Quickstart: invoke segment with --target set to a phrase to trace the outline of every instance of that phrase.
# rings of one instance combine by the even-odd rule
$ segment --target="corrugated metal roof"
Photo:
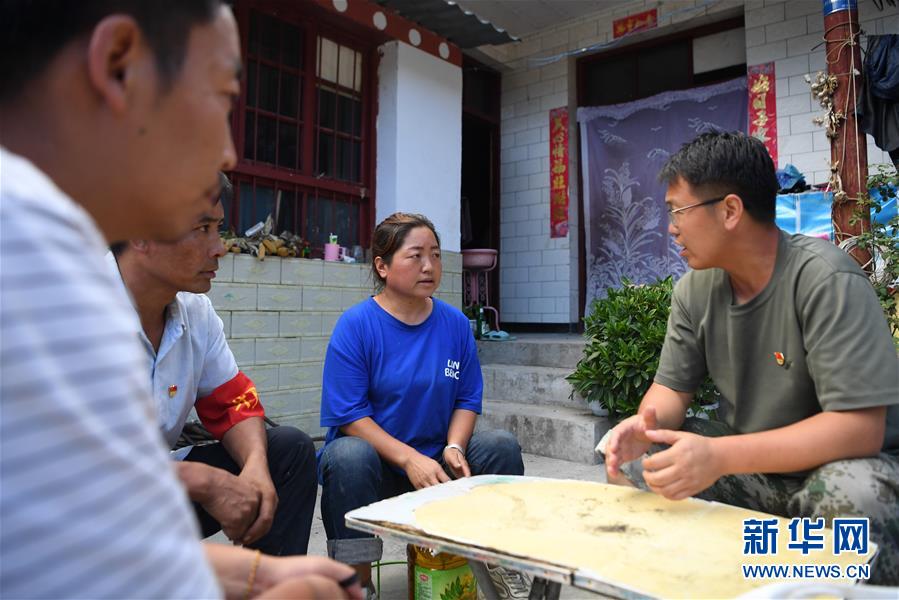
[[[470,11],[464,9],[454,2],[446,0],[376,0],[378,4],[391,9],[402,16],[423,26],[435,33],[444,37],[461,48],[471,48],[487,44],[498,45],[519,40],[503,29],[499,28]]]

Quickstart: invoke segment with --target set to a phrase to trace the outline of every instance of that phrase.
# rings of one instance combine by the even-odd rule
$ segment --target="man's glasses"
[[[667,211],[670,223],[677,226],[678,222],[678,215],[682,212],[692,208],[713,204],[724,200],[727,196],[727,195],[716,198],[674,209],[668,207]]]

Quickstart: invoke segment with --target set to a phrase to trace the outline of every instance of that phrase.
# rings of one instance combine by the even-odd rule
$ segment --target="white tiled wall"
[[[319,421],[323,361],[330,335],[341,313],[373,293],[368,264],[326,263],[320,260],[269,258],[261,262],[252,256],[228,254],[221,261],[217,277],[208,295],[223,321],[230,346],[238,364],[256,384],[268,415],[280,423],[296,425],[311,435],[322,433]],[[461,307],[461,254],[443,251],[443,279],[437,297],[457,307]]]
[[[481,50],[506,67],[502,75],[501,176],[501,309],[503,322],[534,323],[575,323],[578,319],[577,217],[578,187],[575,56],[543,66],[533,63],[537,59],[610,41],[612,20],[658,6],[660,23],[656,30],[635,35],[633,41],[744,14],[747,65],[775,61],[780,167],[790,162],[804,172],[810,184],[828,179],[829,146],[823,131],[810,121],[821,113],[803,77],[825,69],[823,45],[812,51],[824,36],[821,0],[724,0],[717,2],[698,0],[653,1],[639,0],[627,3],[596,3],[606,7],[585,17],[525,37],[520,43]],[[570,180],[569,237],[562,239],[549,238],[549,109],[568,105],[570,117]],[[899,32],[899,11],[887,6],[884,12],[878,11],[871,0],[859,0],[859,12],[862,29],[878,34]],[[869,142],[869,163],[889,162],[886,155]]]

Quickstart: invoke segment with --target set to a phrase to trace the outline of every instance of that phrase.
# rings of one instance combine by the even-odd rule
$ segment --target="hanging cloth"
[[[863,67],[865,79],[862,95],[857,106],[858,117],[863,131],[872,136],[877,146],[889,153],[894,165],[899,166],[899,34],[869,35],[867,49]]]

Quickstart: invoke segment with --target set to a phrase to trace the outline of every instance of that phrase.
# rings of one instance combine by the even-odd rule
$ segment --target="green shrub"
[[[672,278],[668,277],[653,284],[635,285],[624,279],[621,289],[609,289],[607,298],[595,300],[584,320],[586,344],[584,356],[579,362],[575,371],[567,377],[575,392],[579,393],[589,402],[598,400],[613,418],[619,419],[635,414],[643,396],[653,381],[665,336],[673,286]],[[698,404],[693,405],[694,411],[702,405],[714,402],[714,387],[707,379],[697,393]]]
[[[896,344],[899,348],[899,214],[892,217],[887,223],[873,222],[870,229],[855,238],[855,243],[874,257],[874,263],[868,267],[871,282],[877,295]],[[858,199],[857,209],[850,222],[854,225],[864,215],[870,213],[879,214],[888,202],[896,199],[899,192],[899,175],[893,167],[886,165],[878,165],[876,172],[868,178],[868,189],[877,191],[877,195],[861,194]]]

